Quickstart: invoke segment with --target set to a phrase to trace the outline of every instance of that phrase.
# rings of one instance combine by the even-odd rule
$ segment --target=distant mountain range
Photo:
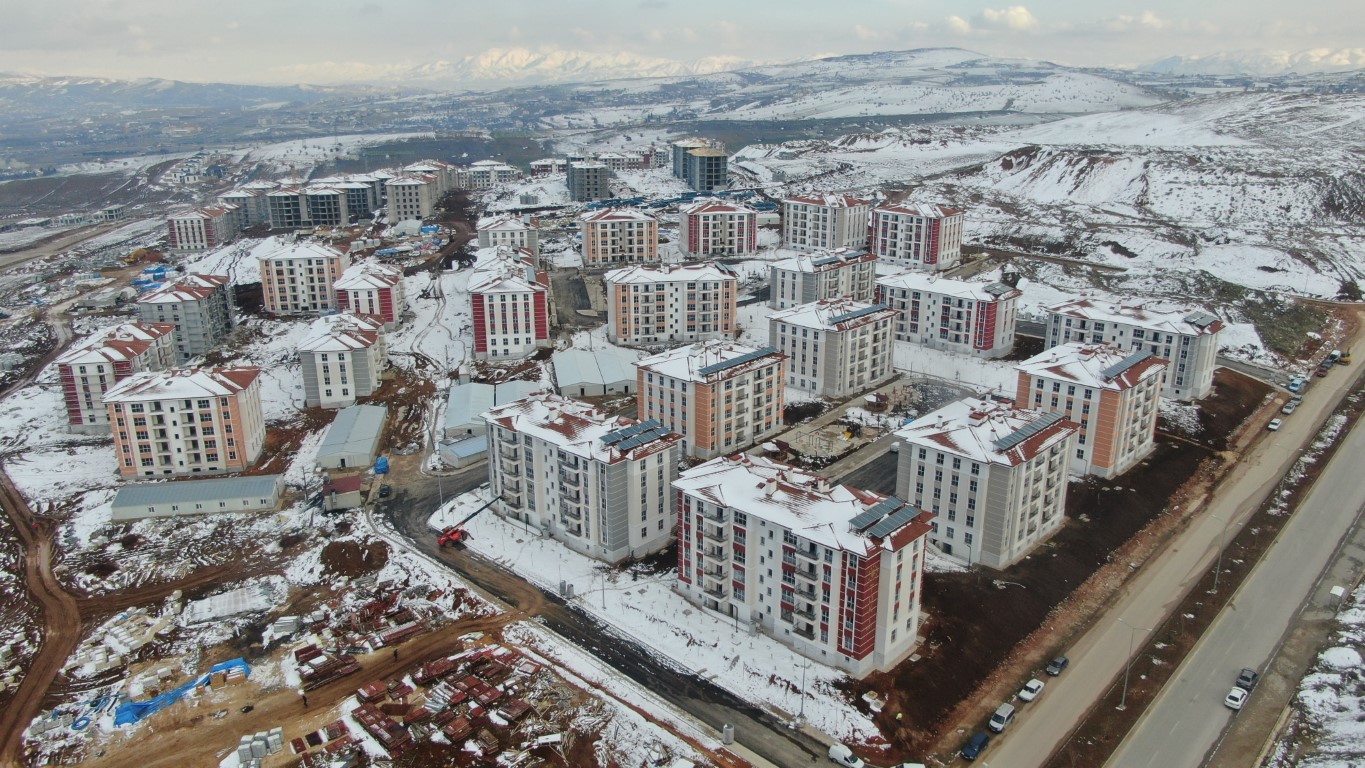
[[[0,108],[11,114],[59,114],[74,110],[115,110],[145,108],[219,108],[232,109],[274,103],[315,103],[355,89],[301,85],[285,86],[266,86],[217,83],[191,83],[173,80],[150,78],[131,80],[119,80],[91,77],[54,77],[0,72]]]
[[[433,87],[440,86],[460,88],[579,82],[613,79],[703,75],[750,67],[766,63],[729,56],[712,56],[689,61],[682,61],[624,53],[603,54],[571,50],[534,51],[526,48],[499,49],[495,48],[454,61],[438,61],[416,66],[386,78],[386,82],[400,81]]]
[[[1263,76],[1344,72],[1365,69],[1365,48],[1344,48],[1340,49],[1313,49],[1299,52],[1279,51],[1242,51],[1222,52],[1201,56],[1176,56],[1165,58],[1141,67],[1140,71],[1172,75]]]

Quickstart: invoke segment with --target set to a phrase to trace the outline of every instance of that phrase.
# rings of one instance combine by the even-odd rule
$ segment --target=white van
[[[999,706],[988,723],[988,727],[993,731],[997,733],[1003,732],[1012,721],[1015,715],[1015,706],[1006,703]]]
[[[851,749],[842,743],[834,743],[829,749],[829,759],[838,765],[848,768],[865,768],[865,764],[863,760],[854,755]]]

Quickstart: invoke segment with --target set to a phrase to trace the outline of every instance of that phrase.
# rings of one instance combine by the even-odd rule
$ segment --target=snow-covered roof
[[[530,230],[535,228],[522,221],[521,216],[509,215],[500,215],[481,219],[477,225],[477,231],[517,231]]]
[[[469,382],[452,385],[449,390],[444,421],[446,429],[459,428],[471,423],[482,423],[482,414],[497,406],[510,403],[546,389],[542,383],[535,381],[521,381],[517,380],[495,384]]]
[[[798,536],[831,548],[847,551],[864,556],[878,549],[898,549],[931,531],[932,515],[895,498],[868,491],[830,483],[823,477],[759,456],[738,454],[717,458],[685,471],[673,483],[674,488],[789,530]],[[900,512],[901,525],[877,528],[877,524]],[[870,512],[885,501],[884,514],[873,517]],[[858,530],[851,523],[856,519],[861,523]],[[877,529],[881,534],[875,538],[869,533]]]
[[[75,365],[119,362],[133,360],[154,345],[157,339],[174,333],[175,325],[171,323],[146,323],[135,322],[123,324],[95,333],[74,345],[55,360],[56,364]]]
[[[1008,466],[1024,463],[1065,441],[1078,430],[1078,425],[1063,418],[1058,414],[1023,409],[993,401],[969,398],[948,404],[919,418],[896,431],[896,436],[910,444],[926,446],[978,462]]]
[[[349,313],[341,313],[318,318],[312,323],[306,336],[298,343],[297,348],[299,352],[342,352],[368,348],[375,345],[381,339],[384,324],[382,319],[372,316]]]
[[[1003,283],[984,283],[963,281],[922,272],[908,271],[900,274],[878,278],[875,283],[891,288],[936,293],[952,297],[983,302],[999,301],[1020,297],[1022,292]]]
[[[605,283],[624,284],[646,284],[680,282],[729,280],[738,281],[737,274],[732,268],[716,262],[701,262],[676,265],[635,265],[607,272],[603,278]]]
[[[962,215],[964,211],[935,204],[919,203],[901,203],[878,206],[873,212],[908,215],[932,219],[939,219]]]
[[[476,255],[476,260],[467,284],[467,292],[474,293],[521,292],[547,290],[537,280],[534,257],[529,250],[500,246],[490,249],[481,249]]]
[[[626,443],[612,441],[609,434],[638,425],[636,421],[599,411],[592,405],[550,393],[537,393],[504,406],[494,408],[484,414],[485,421],[543,440],[577,456],[606,463],[613,463],[623,460],[636,460],[670,448],[682,439],[681,435],[661,429],[643,431],[640,436],[646,439],[633,441],[633,446],[622,452],[619,446]]]
[[[199,208],[172,214],[167,216],[168,220],[176,221],[199,220],[205,220],[222,216],[232,211],[238,209],[234,205],[222,205]]]
[[[129,402],[171,399],[191,399],[207,397],[232,396],[250,387],[259,377],[261,369],[254,366],[199,369],[177,369],[167,372],[143,372],[135,373],[117,383],[105,392],[103,402]]]
[[[145,294],[138,299],[138,303],[169,303],[201,300],[213,294],[214,291],[229,283],[230,278],[222,275],[211,275],[189,274],[177,279]]]
[[[318,258],[333,259],[342,256],[341,252],[320,242],[312,240],[289,241],[283,238],[273,238],[270,242],[269,248],[256,251],[257,258],[261,260],[285,260]]]
[[[871,304],[844,297],[808,303],[769,314],[770,320],[825,331],[847,331],[872,323],[895,318],[899,313],[883,304]]]
[[[876,255],[865,250],[840,248],[799,254],[789,258],[772,262],[769,268],[779,270],[809,273],[823,272],[863,263],[876,262]]]
[[[626,383],[636,382],[636,372],[633,364],[638,358],[635,352],[611,346],[606,346],[590,350],[568,349],[555,352],[552,356],[556,381],[561,389],[582,385],[605,386]]]
[[[679,347],[636,361],[638,369],[651,371],[678,380],[701,382],[727,379],[762,367],[778,363],[787,356],[772,347],[756,348],[730,341],[716,340]]]
[[[756,211],[742,204],[711,198],[699,198],[690,204],[683,207],[679,212],[683,215],[722,214],[733,214],[756,215]]]
[[[1051,348],[1017,365],[1016,369],[1028,375],[1074,382],[1083,386],[1119,391],[1128,389],[1152,377],[1160,377],[1169,362],[1144,351],[1133,352],[1114,346],[1073,342]]]
[[[801,196],[784,199],[783,203],[791,203],[826,207],[831,208],[845,208],[872,205],[871,201],[840,194],[827,194],[815,196]]]
[[[353,264],[344,271],[334,285],[335,290],[374,290],[392,287],[401,282],[403,275],[401,269],[373,260],[364,260]]]
[[[1203,310],[1189,309],[1157,310],[1142,303],[1127,304],[1089,299],[1078,299],[1046,307],[1048,313],[1094,321],[1124,324],[1165,333],[1195,336],[1218,333],[1225,325],[1217,317]]]
[[[585,223],[627,221],[638,221],[653,222],[657,220],[648,214],[634,208],[608,208],[586,213],[580,217],[579,221]]]

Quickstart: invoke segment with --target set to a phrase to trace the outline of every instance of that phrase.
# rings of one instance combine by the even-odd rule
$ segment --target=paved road
[[[838,479],[838,483],[893,496],[896,492],[896,478],[898,455],[887,449],[883,454]]]
[[[1219,547],[1261,504],[1359,374],[1363,367],[1338,368],[1311,390],[1295,415],[1288,418],[1280,431],[1260,441],[1232,468],[1217,495],[1163,551],[1149,559],[1086,633],[1067,652],[1073,661],[1067,673],[1049,684],[1047,695],[1023,709],[1010,733],[987,751],[986,762],[996,765],[1022,767],[1043,765],[1054,750],[1074,729],[1089,708],[1122,673],[1133,641],[1141,641],[1143,632],[1129,629],[1157,627],[1178,604],[1180,599],[1211,567]]]
[[[1117,768],[1198,768],[1235,714],[1221,703],[1241,667],[1264,668],[1305,600],[1321,603],[1330,584],[1316,590],[1319,578],[1342,540],[1365,509],[1365,484],[1358,483],[1359,459],[1365,449],[1365,429],[1353,429],[1268,552],[1124,742],[1108,764]]]

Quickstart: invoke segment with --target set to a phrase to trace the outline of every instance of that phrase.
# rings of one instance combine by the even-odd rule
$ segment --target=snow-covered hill
[[[1176,56],[1165,58],[1141,67],[1139,71],[1178,75],[1244,75],[1263,76],[1354,71],[1365,68],[1365,48],[1344,48],[1338,49],[1318,48],[1305,51],[1240,51],[1222,52],[1201,56]]]

